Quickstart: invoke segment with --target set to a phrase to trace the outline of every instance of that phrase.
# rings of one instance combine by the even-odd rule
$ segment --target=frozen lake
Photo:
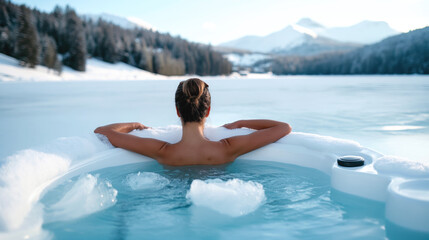
[[[297,76],[268,79],[221,79],[203,78],[210,86],[212,97],[212,111],[207,124],[219,125],[240,119],[266,118],[284,121],[290,123],[295,131],[313,133],[358,141],[363,145],[385,154],[401,156],[411,160],[429,162],[429,76]],[[174,95],[178,82],[174,80],[149,81],[85,82],[0,82],[0,160],[19,150],[45,144],[59,137],[70,136],[82,136],[92,132],[98,126],[115,122],[137,121],[152,127],[180,124],[174,108]]]

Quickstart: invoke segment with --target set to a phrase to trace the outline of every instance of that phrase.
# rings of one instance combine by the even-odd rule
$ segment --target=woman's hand
[[[117,123],[99,127],[93,132],[106,136],[110,142],[113,146],[118,147],[138,153],[158,160],[162,152],[163,147],[168,143],[156,139],[139,137],[128,133],[134,130],[139,130],[148,129],[149,127],[137,122],[133,122],[129,123]]]
[[[141,130],[149,128],[149,127],[137,122],[133,122],[129,123],[120,123],[112,124],[104,126],[99,127],[93,131],[96,133],[102,134],[107,136],[108,133],[111,132],[128,133],[136,129]]]
[[[225,124],[222,126],[226,128],[228,129],[232,129],[241,128],[241,126],[240,121],[236,121],[231,123]]]
[[[228,124],[225,124],[224,127],[229,129],[240,128],[242,127],[257,130],[249,134],[243,135],[235,136],[227,138],[221,140],[229,150],[230,154],[235,157],[234,158],[274,142],[287,135],[293,130],[290,125],[286,123],[272,120],[257,119],[255,120],[242,120]]]
[[[140,123],[136,122],[135,123],[131,123],[132,125],[133,130],[137,129],[138,130],[148,129],[149,127],[146,126]]]

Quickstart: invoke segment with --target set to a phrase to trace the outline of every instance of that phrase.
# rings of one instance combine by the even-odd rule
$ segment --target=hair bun
[[[200,122],[207,116],[208,110],[210,107],[211,100],[210,93],[208,88],[208,84],[201,80],[197,78],[193,78],[180,82],[177,88],[175,96],[175,101],[177,109],[180,114],[180,116],[184,123],[191,122]]]
[[[202,95],[205,89],[205,88],[209,86],[204,82],[201,80],[197,78],[192,78],[188,80],[183,82],[182,89],[183,92],[187,98],[188,99],[186,99],[188,103],[194,103],[198,105],[198,101],[199,99]]]

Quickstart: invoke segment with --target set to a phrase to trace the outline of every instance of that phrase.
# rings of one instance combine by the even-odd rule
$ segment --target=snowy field
[[[124,63],[118,63],[112,64],[95,59],[87,59],[86,72],[82,73],[74,70],[64,65],[61,76],[45,67],[39,65],[34,69],[20,67],[17,60],[4,54],[0,54],[0,82],[21,81],[33,81],[37,82],[42,81],[86,81],[90,80],[93,81],[102,80],[106,81],[119,80],[126,80],[169,79],[165,76],[156,74],[136,68]]]

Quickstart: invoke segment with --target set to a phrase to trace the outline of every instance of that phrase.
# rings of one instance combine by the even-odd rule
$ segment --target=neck
[[[182,124],[182,142],[198,142],[202,140],[206,140],[206,138],[204,136],[204,124],[203,122],[199,123],[195,122],[189,122],[185,124]]]

